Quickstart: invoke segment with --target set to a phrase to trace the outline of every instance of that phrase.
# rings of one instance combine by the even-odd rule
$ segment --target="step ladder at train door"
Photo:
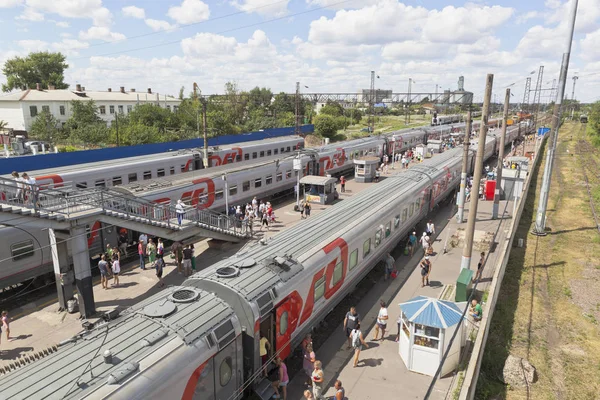
[[[237,241],[250,236],[250,231],[235,219],[209,210],[208,211],[186,206],[181,225],[178,224],[176,209],[172,205],[157,204],[141,199],[129,197],[121,193],[105,188],[77,188],[71,183],[65,183],[46,185],[33,185],[21,184],[24,188],[19,188],[16,181],[1,181],[0,186],[0,214],[4,214],[4,218],[0,215],[0,224],[9,223],[11,219],[5,217],[8,213],[22,217],[52,220],[53,222],[64,223],[91,218],[109,223],[117,223],[126,228],[137,230],[134,225],[142,225],[160,228],[168,232],[181,233],[201,230],[209,233],[206,237],[213,237],[224,240]],[[20,195],[25,192],[25,196]]]

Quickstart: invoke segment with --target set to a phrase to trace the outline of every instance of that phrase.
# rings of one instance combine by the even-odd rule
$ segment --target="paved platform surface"
[[[15,340],[7,342],[4,335],[0,344],[0,366],[13,361],[23,354],[48,348],[82,331],[82,322],[79,318],[79,313],[71,314],[64,312],[58,312],[58,303],[56,297],[52,295],[17,309],[9,310],[11,335]],[[157,286],[158,281],[154,269],[140,270],[137,262],[130,262],[122,267],[119,287],[110,287],[107,291],[101,288],[98,276],[94,280],[94,296],[98,312],[105,312],[117,307],[126,308],[154,294],[160,290]],[[252,239],[236,244],[230,244],[221,250],[209,248],[208,239],[201,240],[195,243],[196,267],[202,269],[234,253],[244,246],[250,245],[260,239],[274,235],[300,222],[300,213],[294,210],[295,199],[287,199],[279,203],[273,204],[277,222],[268,230],[261,231],[257,220],[254,226],[255,235]],[[346,193],[340,193],[340,198],[331,205],[312,205],[312,217],[374,184],[375,183],[358,183],[349,177],[346,186]],[[178,285],[184,281],[184,276],[177,273],[175,264],[169,255],[164,257],[167,264],[163,278],[166,285]]]
[[[420,271],[417,267],[423,256],[422,248],[416,249],[413,257],[403,256],[397,248],[392,254],[396,260],[395,265],[399,272],[397,278],[387,282],[380,278],[365,297],[356,306],[362,320],[361,328],[369,348],[361,350],[358,367],[353,367],[353,350],[348,350],[343,328],[343,321],[331,321],[332,334],[316,352],[316,359],[322,361],[325,375],[326,398],[331,399],[335,392],[333,386],[336,380],[341,380],[347,400],[414,399],[423,399],[432,381],[432,377],[409,371],[399,355],[399,343],[395,341],[398,333],[396,322],[400,314],[399,304],[419,295],[438,298],[445,285],[455,283],[460,272],[464,243],[457,239],[466,228],[470,203],[466,203],[464,215],[465,222],[461,224],[456,223],[456,206],[452,205],[433,213],[432,219],[436,227],[434,254],[430,259],[432,263],[429,286],[421,287]],[[477,286],[477,299],[481,301],[482,295],[490,284],[496,264],[502,255],[498,250],[507,239],[508,230],[512,221],[513,201],[499,201],[499,219],[491,220],[493,201],[479,201],[478,205],[471,269],[476,270],[480,252],[485,250],[487,257],[480,282]],[[388,306],[388,330],[383,341],[373,341],[375,323],[380,307],[379,300],[384,300]],[[437,380],[430,395],[431,400],[440,400],[452,398],[451,388],[456,375],[451,374]],[[288,400],[304,400],[305,376],[301,371],[293,377],[288,386]],[[483,249],[483,241],[492,234],[491,252]],[[527,145],[526,151],[533,151],[534,143]],[[521,146],[514,152],[520,155],[523,151]],[[471,322],[471,327],[477,328],[476,323]],[[452,242],[456,243],[458,247],[452,247]],[[423,235],[421,230],[417,236]]]

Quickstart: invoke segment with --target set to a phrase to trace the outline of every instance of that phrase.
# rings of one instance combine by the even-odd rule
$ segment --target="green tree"
[[[593,143],[597,146],[600,145],[600,102],[596,102],[591,105],[589,110],[588,117],[588,132],[591,134]]]
[[[77,100],[73,100],[71,103],[71,115],[66,124],[66,128],[69,130],[75,130],[81,127],[102,122],[102,119],[99,117],[97,108],[94,100],[85,101]]]
[[[264,87],[260,88],[257,86],[248,92],[249,101],[248,104],[248,109],[251,111],[255,109],[260,109],[266,112],[270,109],[271,105],[271,101],[273,97],[273,92],[269,89]]]
[[[50,143],[56,142],[56,140],[60,138],[60,134],[57,121],[52,114],[48,111],[43,110],[42,112],[38,114],[31,126],[30,131],[31,137]]]
[[[147,126],[137,121],[127,121],[127,123],[119,126],[119,141],[121,145],[135,145],[153,143],[160,141],[161,138],[161,134],[159,130],[156,126]],[[111,134],[111,141],[116,141],[115,133],[114,130]]]
[[[15,89],[24,90],[34,88],[38,82],[43,89],[48,89],[49,84],[53,86],[57,89],[64,89],[68,88],[68,84],[64,83],[64,72],[68,67],[65,56],[61,53],[41,52],[34,52],[25,57],[15,57],[6,61],[2,70],[3,73],[6,77],[7,83],[2,85],[2,89],[5,93]]]
[[[334,102],[328,102],[328,103],[319,109],[319,114],[325,114],[330,115],[336,117],[343,115],[344,111],[343,107],[338,103]]]
[[[287,112],[295,113],[295,98],[286,94],[282,92],[275,96],[272,105],[273,112],[277,114]]]
[[[96,145],[105,144],[109,142],[111,138],[110,131],[108,127],[103,122],[93,123],[95,124],[80,125],[76,128],[70,131],[70,137],[72,141],[79,141],[87,145]]]
[[[337,134],[338,126],[335,118],[329,115],[325,114],[321,114],[314,117],[315,132],[319,135],[323,137],[332,138]]]
[[[345,114],[351,116],[354,125],[355,124],[359,124],[363,117],[363,113],[361,110],[354,108],[355,109],[347,110]]]
[[[295,114],[291,112],[285,112],[277,115],[277,127],[284,127],[295,126],[296,123]]]

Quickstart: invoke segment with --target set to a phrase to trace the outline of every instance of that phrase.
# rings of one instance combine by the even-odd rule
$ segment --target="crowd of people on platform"
[[[13,171],[11,175],[16,183],[15,187],[14,196],[14,200],[15,202],[30,206],[38,204],[39,194],[39,189],[36,184],[36,180],[34,177],[30,177],[26,172],[20,174],[16,171]]]

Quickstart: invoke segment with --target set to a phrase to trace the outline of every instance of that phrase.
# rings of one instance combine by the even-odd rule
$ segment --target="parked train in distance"
[[[271,383],[262,379],[259,340],[265,336],[271,345],[271,356],[277,355],[285,359],[306,333],[329,313],[366,275],[390,251],[439,203],[459,185],[463,150],[456,147],[397,174],[261,243],[256,244],[191,276],[180,286],[168,288],[124,311],[114,320],[62,342],[58,351],[6,374],[0,382],[0,391],[6,400],[26,398],[47,399],[140,399],[227,400],[240,399],[252,391],[263,392]],[[489,135],[486,139],[484,159],[493,156],[498,142],[496,135]],[[472,171],[477,146],[474,142],[469,153],[469,166]]]
[[[239,204],[250,200],[254,197],[267,198],[293,189],[297,180],[295,172],[291,168],[292,159],[287,157],[291,155],[294,137],[288,154],[287,147],[276,155],[265,150],[264,158],[259,151],[255,160],[250,154],[248,162],[240,165],[227,163],[217,167],[176,174],[128,183],[122,177],[119,185],[114,185],[113,190],[154,201],[165,203],[182,198],[190,205],[220,211],[225,210],[225,185],[222,174],[227,174],[229,204]],[[398,153],[425,141],[428,136],[440,135],[438,128],[421,127],[389,132],[384,135],[331,144],[310,150],[312,156],[304,155],[305,174],[323,174],[327,172],[338,176],[346,171],[351,172],[353,158],[369,153],[383,157],[383,153],[393,156],[395,146]],[[6,245],[0,248],[0,257],[4,260],[0,273],[0,288],[16,285],[38,277],[36,284],[49,284],[54,276],[47,232],[22,225],[18,227],[0,226],[0,238]],[[117,246],[119,233],[117,228],[98,221],[88,227],[88,248],[95,268],[97,259],[108,245]],[[159,169],[147,155],[139,163],[145,162],[145,168],[154,168],[152,174]],[[128,232],[127,241],[131,243],[138,240],[137,232]],[[89,182],[92,187],[97,166],[86,170],[91,177]],[[119,170],[122,176],[132,173],[130,169],[124,168],[121,162]],[[104,179],[109,188],[113,180]],[[86,168],[84,164],[72,168]],[[178,157],[175,152],[171,157]]]
[[[179,174],[184,172],[203,169],[203,149],[190,149],[121,159],[111,160],[31,171],[23,171],[36,178],[36,183],[42,185],[52,185],[58,187],[65,182],[72,182],[81,188],[94,187],[108,187]],[[242,163],[271,156],[273,154],[287,154],[304,147],[304,138],[292,135],[283,137],[246,142],[219,147],[212,146],[209,150],[209,167],[213,167],[227,164]],[[12,179],[11,175],[3,175],[0,179]]]

